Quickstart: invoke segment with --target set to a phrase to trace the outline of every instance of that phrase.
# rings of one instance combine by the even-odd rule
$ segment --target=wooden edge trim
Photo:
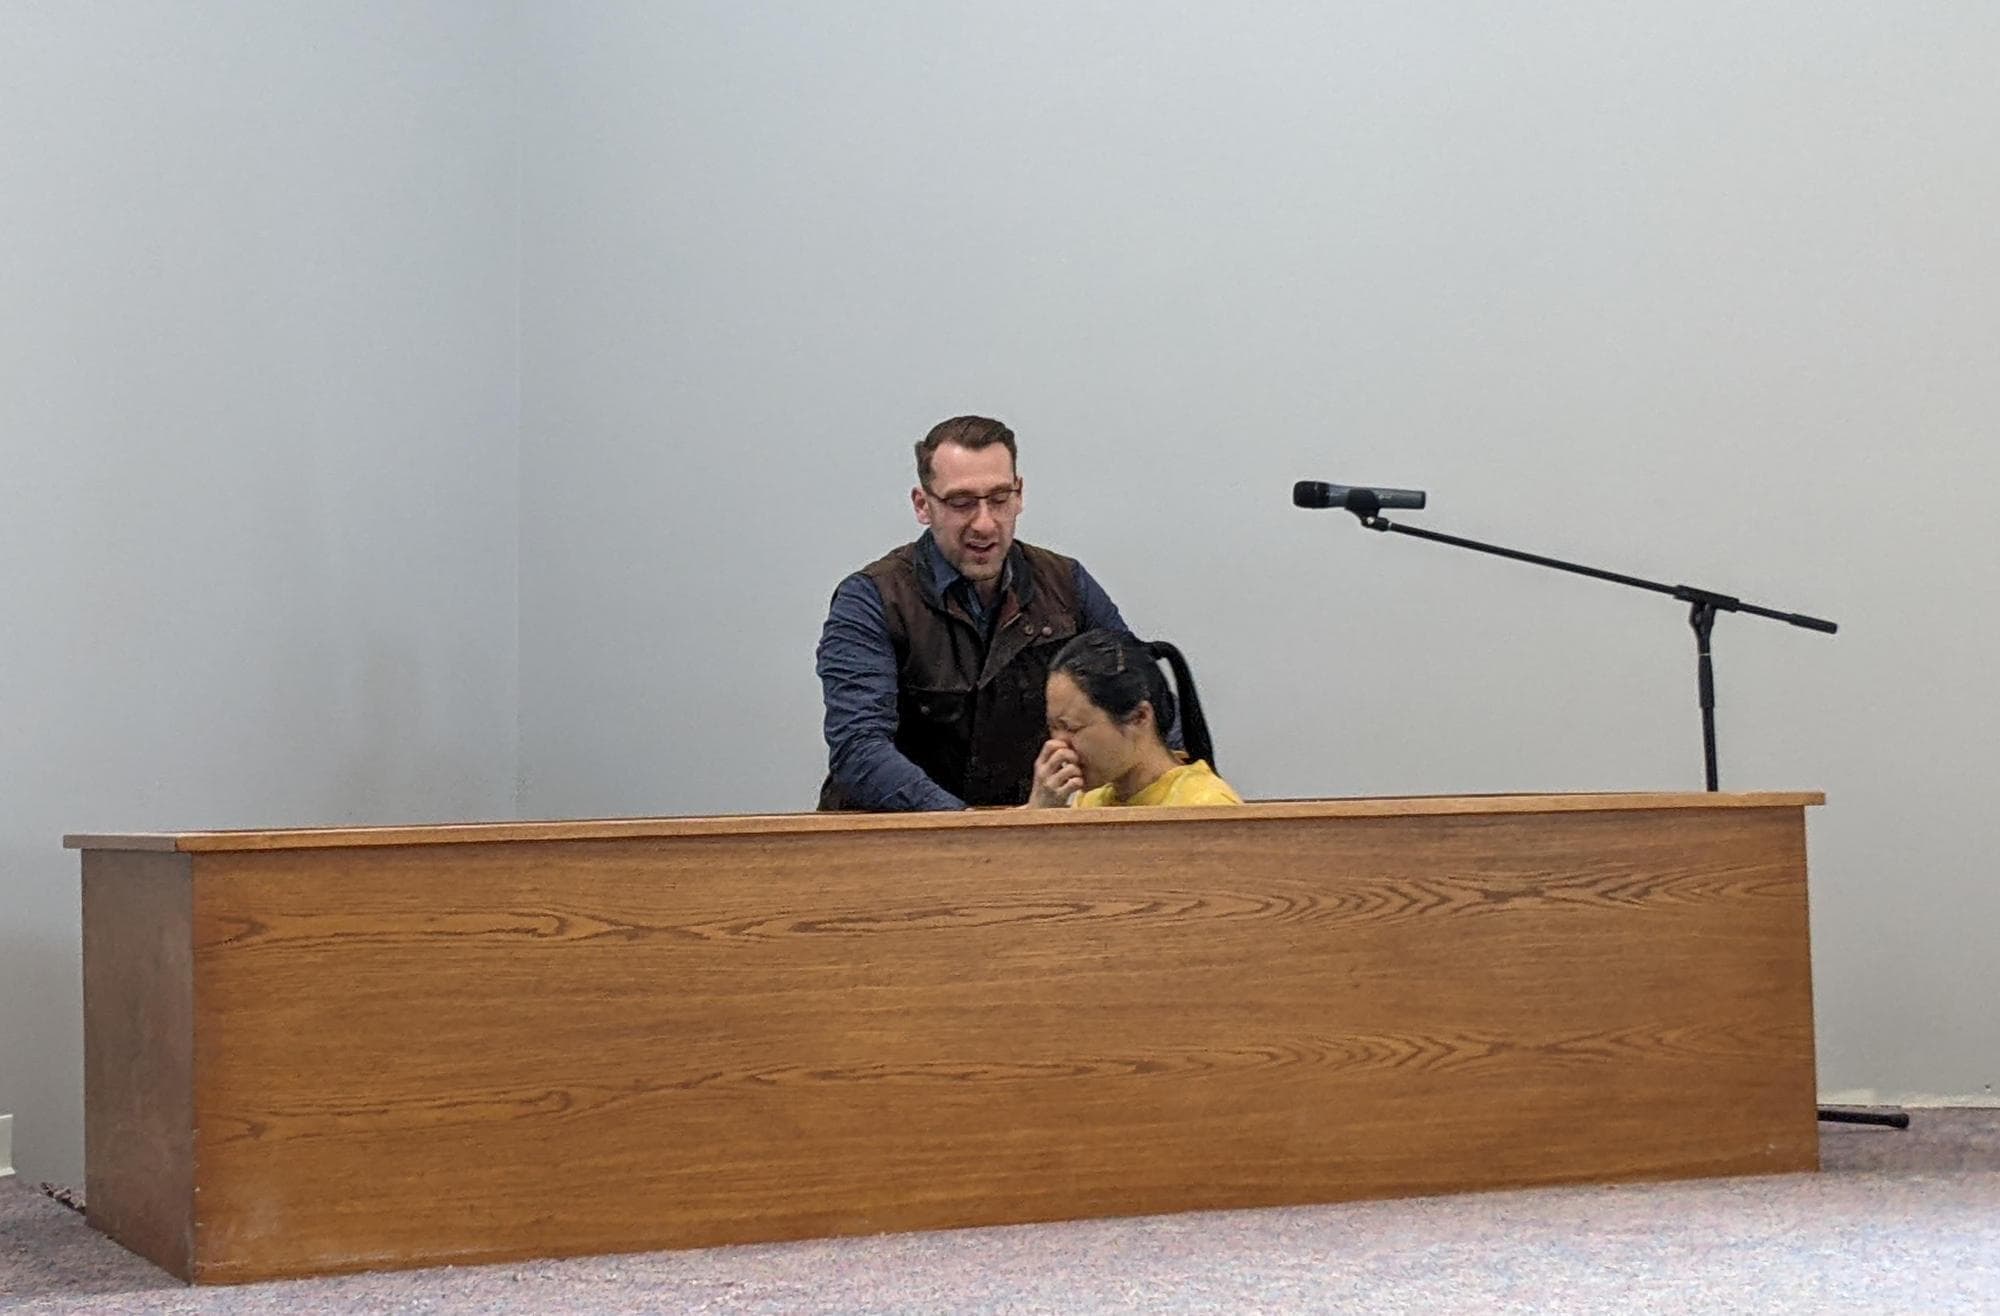
[[[972,829],[992,827],[1096,826],[1184,820],[1241,821],[1693,809],[1791,808],[1825,804],[1823,792],[1704,793],[1688,792],[1408,797],[1256,802],[1237,807],[1053,810],[997,809],[915,814],[802,813],[796,814],[467,823],[432,825],[114,834],[65,835],[63,845],[69,849],[204,852],[512,842],[644,839],[648,838]]]

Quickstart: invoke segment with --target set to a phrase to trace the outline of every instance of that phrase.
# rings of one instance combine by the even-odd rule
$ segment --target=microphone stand
[[[1746,603],[1732,596],[1687,585],[1671,585],[1392,522],[1380,515],[1380,500],[1372,490],[1358,488],[1347,491],[1344,509],[1354,514],[1364,527],[1380,532],[1394,532],[1667,595],[1690,606],[1690,622],[1696,638],[1698,699],[1702,724],[1706,791],[1719,791],[1714,712],[1714,685],[1711,639],[1716,614],[1723,611],[1747,613],[1832,635],[1838,630],[1835,622]],[[1907,1128],[1910,1119],[1906,1112],[1845,1111],[1820,1107],[1816,1113],[1821,1121]]]

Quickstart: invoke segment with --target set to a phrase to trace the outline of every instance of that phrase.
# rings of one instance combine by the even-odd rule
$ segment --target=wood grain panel
[[[1241,1207],[1498,1186],[1813,1168],[1816,1133],[1801,811],[1776,807],[1245,819],[1234,810],[1100,827],[1002,827],[224,852],[195,858],[196,1080],[203,1278],[218,1279],[1204,1208]]]
[[[194,1244],[191,862],[185,855],[106,852],[84,855],[82,889],[86,1176],[85,1197],[88,1222],[180,1278],[192,1278]]]

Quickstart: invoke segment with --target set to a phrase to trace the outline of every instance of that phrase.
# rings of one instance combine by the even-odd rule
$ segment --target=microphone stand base
[[[1907,1129],[1911,1121],[1907,1112],[1899,1109],[1890,1111],[1854,1110],[1818,1107],[1817,1117],[1820,1122],[1841,1123]]]

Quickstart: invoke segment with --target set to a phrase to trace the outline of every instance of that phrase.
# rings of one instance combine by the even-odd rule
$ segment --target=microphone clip
[[[1344,508],[1355,516],[1362,527],[1384,533],[1394,528],[1393,524],[1381,516],[1381,501],[1375,490],[1363,487],[1353,489],[1348,493]]]

